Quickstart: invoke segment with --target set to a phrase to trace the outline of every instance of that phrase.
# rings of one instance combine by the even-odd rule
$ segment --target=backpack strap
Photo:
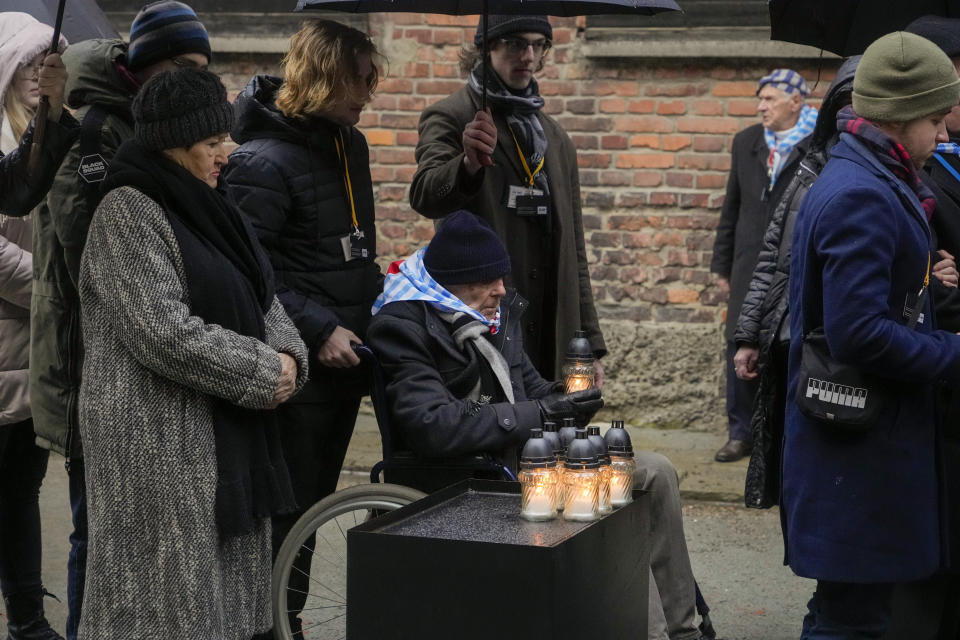
[[[98,105],[92,105],[83,118],[80,129],[79,147],[81,158],[78,169],[78,173],[85,183],[85,192],[89,214],[92,214],[102,198],[101,185],[105,177],[109,164],[101,153],[101,136],[102,126],[108,113],[106,109]]]

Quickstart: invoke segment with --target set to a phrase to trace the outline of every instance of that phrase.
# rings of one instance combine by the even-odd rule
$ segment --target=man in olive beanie
[[[893,584],[925,579],[948,561],[943,553],[941,499],[944,492],[937,421],[940,380],[954,387],[960,384],[960,335],[935,328],[927,289],[931,271],[929,221],[937,202],[918,174],[938,143],[947,141],[943,118],[960,100],[960,79],[950,59],[932,42],[914,34],[897,32],[879,38],[865,52],[855,73],[851,105],[837,113],[840,141],[832,148],[831,157],[796,214],[790,281],[791,334],[782,481],[782,507],[787,562],[797,575],[818,580],[803,623],[802,638],[880,638],[889,626]],[[860,371],[866,378],[867,402],[881,405],[877,418],[856,428],[809,417],[797,403],[813,394],[803,369],[811,354],[805,338],[814,331],[824,334],[829,359]]]

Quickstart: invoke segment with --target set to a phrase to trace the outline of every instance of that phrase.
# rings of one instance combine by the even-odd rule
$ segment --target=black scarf
[[[537,81],[533,78],[524,90],[517,92],[510,91],[487,62],[487,100],[493,110],[504,114],[507,123],[523,150],[528,167],[532,172],[546,156],[548,142],[542,124],[537,115],[544,105],[544,99],[540,96]],[[468,79],[468,85],[479,96],[482,91],[481,76],[483,65],[477,64]],[[541,170],[535,177],[534,186],[549,195],[549,187],[545,170]],[[507,144],[513,144],[512,138]]]
[[[265,337],[264,314],[270,309],[274,296],[273,271],[252,230],[239,211],[220,193],[159,152],[149,150],[131,139],[121,146],[111,163],[110,172],[103,185],[104,192],[122,186],[134,187],[163,206],[177,239],[184,264],[191,314],[240,334],[263,341]],[[296,507],[287,468],[282,455],[275,412],[246,409],[220,398],[214,398],[213,418],[218,474],[215,518],[221,537],[243,535],[253,530],[256,519],[293,511]]]

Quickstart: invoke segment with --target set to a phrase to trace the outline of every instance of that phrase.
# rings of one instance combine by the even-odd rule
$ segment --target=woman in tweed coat
[[[289,398],[307,379],[307,353],[297,331],[274,296],[272,271],[253,233],[237,210],[215,189],[226,156],[223,143],[233,116],[223,86],[213,74],[190,68],[158,74],[145,85],[134,102],[135,134],[115,155],[104,188],[109,190],[93,217],[81,266],[80,284],[82,326],[86,352],[79,405],[80,427],[85,444],[90,542],[80,639],[158,639],[248,640],[270,627],[270,515],[292,511],[295,505],[279,442],[273,407]]]

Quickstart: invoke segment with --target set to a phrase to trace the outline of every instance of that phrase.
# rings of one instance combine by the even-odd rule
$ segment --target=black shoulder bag
[[[861,432],[869,430],[878,417],[885,402],[884,385],[880,378],[864,373],[855,366],[839,363],[831,356],[822,326],[810,331],[803,339],[799,378],[794,400],[800,411],[807,417],[849,432]],[[923,284],[913,306],[906,309],[908,317],[907,327],[912,330],[917,325],[928,290],[930,271],[930,253]]]

